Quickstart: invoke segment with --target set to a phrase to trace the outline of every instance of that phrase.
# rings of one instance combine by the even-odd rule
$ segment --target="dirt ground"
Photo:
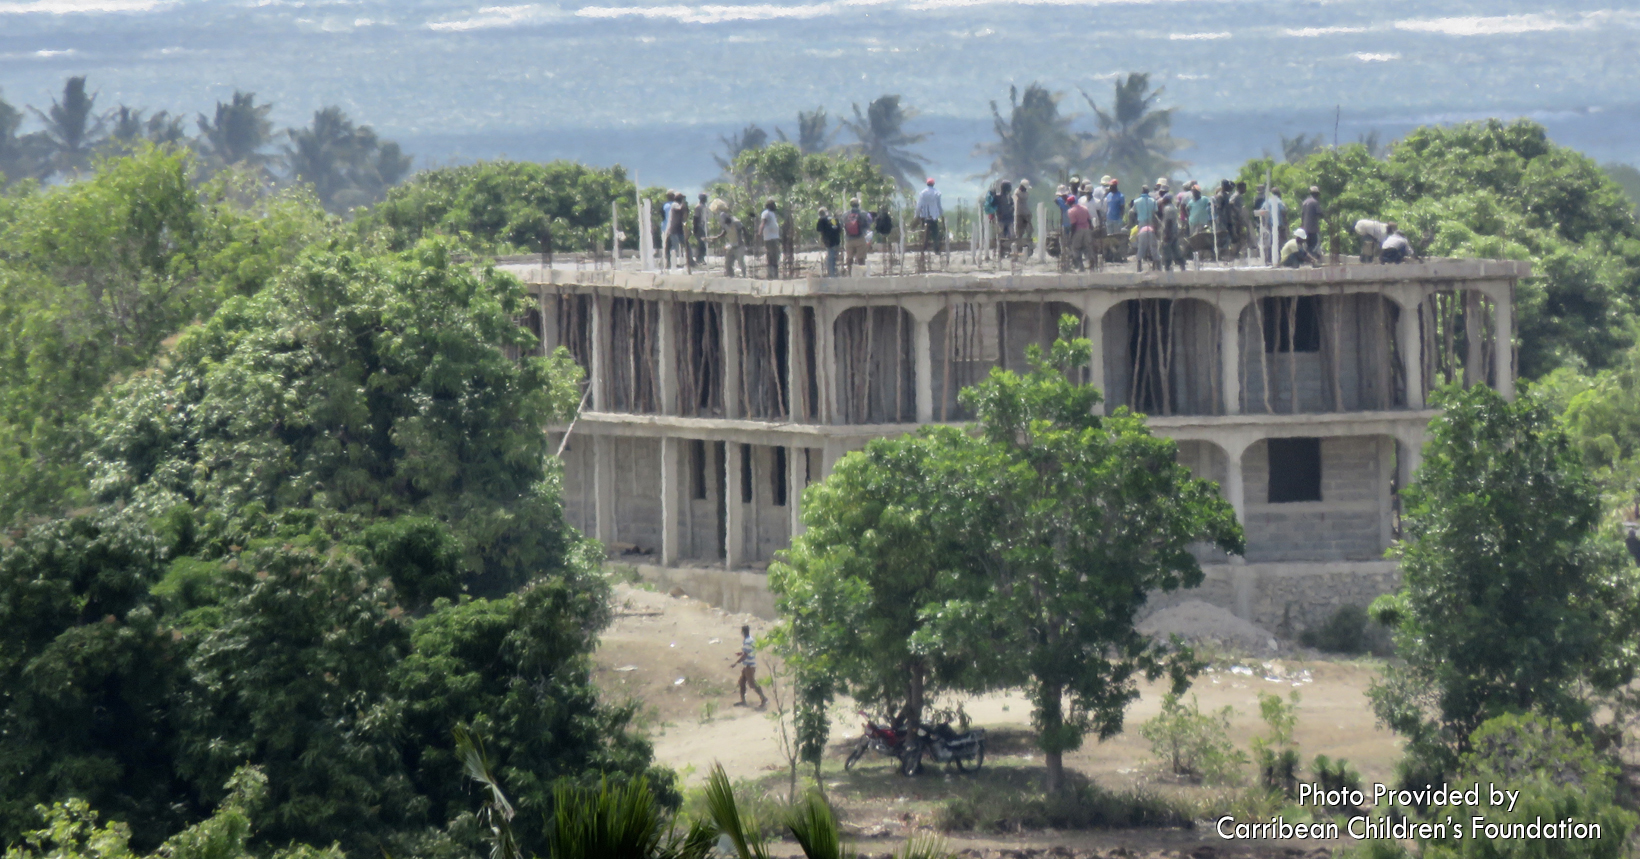
[[[617,617],[596,652],[596,680],[607,696],[642,701],[641,723],[651,733],[658,762],[678,770],[688,786],[700,783],[715,762],[733,779],[760,781],[783,794],[785,766],[772,699],[768,708],[737,706],[737,670],[729,667],[739,650],[739,626],[745,622],[760,637],[770,624],[751,616],[728,613],[697,600],[624,585],[617,587]],[[1300,693],[1297,743],[1305,765],[1317,754],[1347,759],[1368,783],[1389,780],[1400,748],[1392,735],[1376,725],[1364,692],[1378,671],[1372,663],[1290,655],[1280,658],[1222,659],[1191,688],[1204,711],[1232,705],[1231,738],[1244,751],[1264,730],[1255,696],[1261,691]],[[841,814],[866,854],[891,851],[895,840],[927,822],[930,803],[965,790],[977,791],[982,783],[934,769],[913,780],[892,774],[892,761],[871,755],[851,773],[843,772],[841,757],[861,731],[860,719],[844,701],[833,713],[832,740],[823,774]],[[1148,685],[1127,712],[1125,732],[1103,743],[1093,741],[1067,758],[1067,765],[1108,789],[1140,788],[1210,797],[1209,789],[1177,784],[1157,767],[1136,727],[1158,711],[1162,690]],[[1074,833],[1037,832],[1005,837],[947,837],[953,850],[991,851],[1052,846],[1102,854],[1127,849],[1157,855],[1214,852],[1228,857],[1245,851],[1198,827],[1194,830],[1139,830]],[[1029,741],[1030,704],[1019,691],[964,700],[962,709],[995,737],[986,771],[1041,768],[1041,756]],[[767,694],[773,659],[768,652],[759,652],[759,674]],[[1256,851],[1261,855],[1278,856],[1317,846],[1312,842]],[[780,699],[789,698],[776,679]]]

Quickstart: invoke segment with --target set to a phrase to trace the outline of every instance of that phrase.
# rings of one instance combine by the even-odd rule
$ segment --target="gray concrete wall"
[[[1269,468],[1267,443],[1261,440],[1249,446],[1243,456],[1243,471],[1246,489],[1245,529],[1247,534],[1248,562],[1373,560],[1381,557],[1384,549],[1382,534],[1382,498],[1389,490],[1382,482],[1379,439],[1372,437],[1325,438],[1321,442],[1322,500],[1272,504],[1268,502]]]
[[[614,541],[620,544],[634,546],[641,553],[659,557],[661,542],[661,440],[657,438],[611,438],[614,449],[614,471],[616,523]]]

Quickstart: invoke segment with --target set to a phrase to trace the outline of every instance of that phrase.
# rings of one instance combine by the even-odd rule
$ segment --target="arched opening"
[[[834,323],[836,380],[837,422],[845,424],[909,423],[915,421],[915,322],[909,312],[894,306],[854,307],[841,313]]]
[[[1196,299],[1143,298],[1124,301],[1105,315],[1104,328],[1107,402],[1113,407],[1122,406],[1153,416],[1222,414],[1220,348],[1221,314],[1212,304]]]

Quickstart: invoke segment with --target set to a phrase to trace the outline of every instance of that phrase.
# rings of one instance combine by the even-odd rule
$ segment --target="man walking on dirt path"
[[[747,706],[746,693],[748,686],[760,697],[759,710],[767,705],[767,698],[756,680],[755,641],[751,635],[749,625],[744,625],[740,628],[744,639],[740,653],[730,667],[741,666],[741,673],[738,685],[740,700],[737,706]]]

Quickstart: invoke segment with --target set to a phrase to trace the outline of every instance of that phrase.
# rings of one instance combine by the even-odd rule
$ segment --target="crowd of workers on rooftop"
[[[1059,230],[1044,237],[1063,269],[1080,271],[1133,257],[1138,271],[1183,269],[1193,259],[1237,260],[1250,250],[1262,254],[1264,263],[1292,267],[1321,264],[1321,227],[1325,212],[1319,187],[1312,186],[1292,215],[1281,189],[1262,186],[1249,203],[1246,182],[1221,181],[1210,196],[1197,181],[1183,181],[1176,191],[1165,176],[1129,197],[1111,175],[1094,182],[1074,176],[1056,188],[1053,201],[1059,212]],[[670,269],[675,253],[682,265],[704,265],[708,242],[721,243],[727,276],[749,276],[747,257],[761,241],[769,279],[778,277],[783,253],[792,254],[774,198],[766,201],[753,228],[733,214],[727,202],[701,193],[692,207],[686,195],[670,190],[662,207],[664,261]],[[865,265],[875,243],[888,253],[896,224],[887,204],[870,212],[856,196],[838,214],[821,207],[815,229],[825,253],[824,274],[836,277],[840,261],[850,269]],[[1002,180],[987,191],[980,209],[989,246],[1015,261],[1028,260],[1037,247],[1028,178],[1016,184]],[[1362,262],[1400,263],[1416,254],[1395,223],[1364,219],[1354,222]],[[946,252],[945,204],[933,177],[917,195],[912,226],[919,231],[923,251]]]

